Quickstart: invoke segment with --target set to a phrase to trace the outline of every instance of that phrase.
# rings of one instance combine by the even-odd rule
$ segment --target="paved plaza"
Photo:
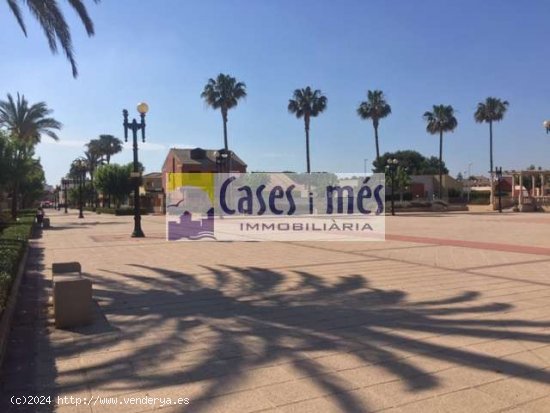
[[[80,221],[73,210],[68,215],[51,211],[52,228],[33,239],[8,350],[2,373],[2,412],[142,412],[313,412],[549,412],[550,400],[550,214],[472,213],[411,214],[386,217],[387,242],[330,242],[308,243],[166,242],[164,216],[143,216],[144,239],[131,239],[132,217],[88,214]],[[94,285],[95,324],[70,331],[53,328],[51,300],[51,265],[61,261],[79,261]],[[88,403],[18,407],[9,404],[9,396],[32,395],[74,396]],[[155,403],[128,404],[130,398],[158,397]],[[162,405],[167,399],[189,398],[189,404]]]

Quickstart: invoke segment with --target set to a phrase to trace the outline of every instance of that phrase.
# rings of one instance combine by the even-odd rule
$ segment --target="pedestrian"
[[[40,225],[42,224],[44,216],[44,211],[42,207],[41,206],[37,209],[36,216],[36,222]]]

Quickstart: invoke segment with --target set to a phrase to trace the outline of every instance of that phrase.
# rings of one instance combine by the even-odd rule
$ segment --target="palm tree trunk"
[[[443,136],[443,131],[440,131],[440,138],[439,157],[439,195],[438,193],[439,199],[443,199],[442,192],[442,156]]]
[[[379,148],[378,127],[378,123],[377,122],[373,122],[375,135],[376,154],[376,159],[378,165],[379,162],[380,155]],[[381,167],[379,164],[378,167]]]
[[[310,153],[309,134],[309,119],[308,117],[304,117],[305,124],[306,144],[306,150],[307,170],[307,174],[311,173],[310,160]]]
[[[222,109],[223,126],[224,140],[224,147],[226,151],[228,150],[228,146],[227,129],[227,112]]]
[[[493,172],[493,138],[492,121],[489,121],[490,135],[490,174],[492,178]]]

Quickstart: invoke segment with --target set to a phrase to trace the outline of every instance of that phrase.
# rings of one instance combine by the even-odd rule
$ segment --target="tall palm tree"
[[[306,138],[306,149],[307,173],[311,173],[310,160],[310,146],[309,137],[310,121],[311,117],[316,117],[326,109],[328,100],[326,96],[324,96],[320,90],[313,91],[308,85],[306,88],[300,89],[296,89],[293,93],[293,99],[289,99],[288,108],[289,113],[294,114],[298,119],[303,117],[304,121]]]
[[[358,115],[364,120],[368,119],[372,119],[375,134],[376,154],[376,159],[378,163],[380,157],[378,131],[379,121],[391,114],[391,107],[387,102],[383,92],[379,90],[368,90],[367,95],[367,101],[361,102],[357,110]]]
[[[111,156],[121,152],[123,148],[123,144],[121,140],[117,138],[112,135],[103,134],[99,136],[98,143],[93,143],[93,145],[98,145],[101,154],[105,159],[106,163],[109,164]],[[91,141],[94,142],[95,140]]]
[[[424,113],[423,117],[427,124],[426,131],[432,135],[439,134],[440,139],[439,152],[439,191],[438,196],[442,199],[442,169],[443,161],[442,157],[443,139],[443,132],[452,132],[457,126],[458,122],[454,115],[454,110],[452,106],[448,105],[434,105],[432,112],[428,111]]]
[[[33,153],[34,146],[41,140],[41,136],[45,135],[55,140],[59,139],[55,131],[62,129],[62,124],[54,118],[50,117],[52,110],[47,107],[46,103],[42,102],[30,105],[23,95],[17,94],[17,101],[9,93],[6,100],[0,100],[0,127],[5,128],[9,139],[15,144],[15,158],[18,163],[31,158]],[[15,219],[17,215],[17,211],[20,181],[21,177],[17,174],[13,178],[13,185],[11,211],[12,217]]]
[[[55,0],[6,0],[8,5],[17,21],[25,36],[27,36],[27,30],[23,18],[20,5],[25,4],[34,18],[38,21],[48,41],[50,50],[54,54],[58,52],[58,42],[71,65],[73,77],[77,78],[78,72],[74,54],[71,35],[69,27],[59,6]],[[92,21],[82,0],[67,0],[69,4],[76,12],[84,26],[88,36],[94,36],[94,26]],[[97,4],[101,0],[92,0]]]
[[[215,80],[210,78],[205,86],[201,96],[209,106],[210,106],[214,109],[220,109],[223,121],[224,145],[225,150],[228,150],[227,128],[228,114],[229,109],[237,106],[239,100],[247,96],[246,87],[245,83],[239,82],[233,77],[220,73]]]
[[[506,112],[509,105],[509,101],[503,101],[500,99],[492,97],[488,97],[484,102],[479,102],[474,115],[475,120],[478,124],[484,122],[489,123],[490,142],[490,169],[491,177],[493,174],[493,122],[497,122],[502,120]]]

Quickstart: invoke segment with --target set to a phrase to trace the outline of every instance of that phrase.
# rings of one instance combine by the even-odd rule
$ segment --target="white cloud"
[[[148,151],[152,151],[165,150],[166,146],[162,144],[157,143],[143,142],[139,142],[138,145],[140,150]],[[132,142],[128,141],[130,142],[125,143],[125,148],[128,149],[132,149]]]
[[[56,141],[49,139],[42,139],[41,143],[49,145],[55,145],[65,147],[83,148],[88,142],[89,141],[79,140],[71,140],[61,139],[57,141]]]

